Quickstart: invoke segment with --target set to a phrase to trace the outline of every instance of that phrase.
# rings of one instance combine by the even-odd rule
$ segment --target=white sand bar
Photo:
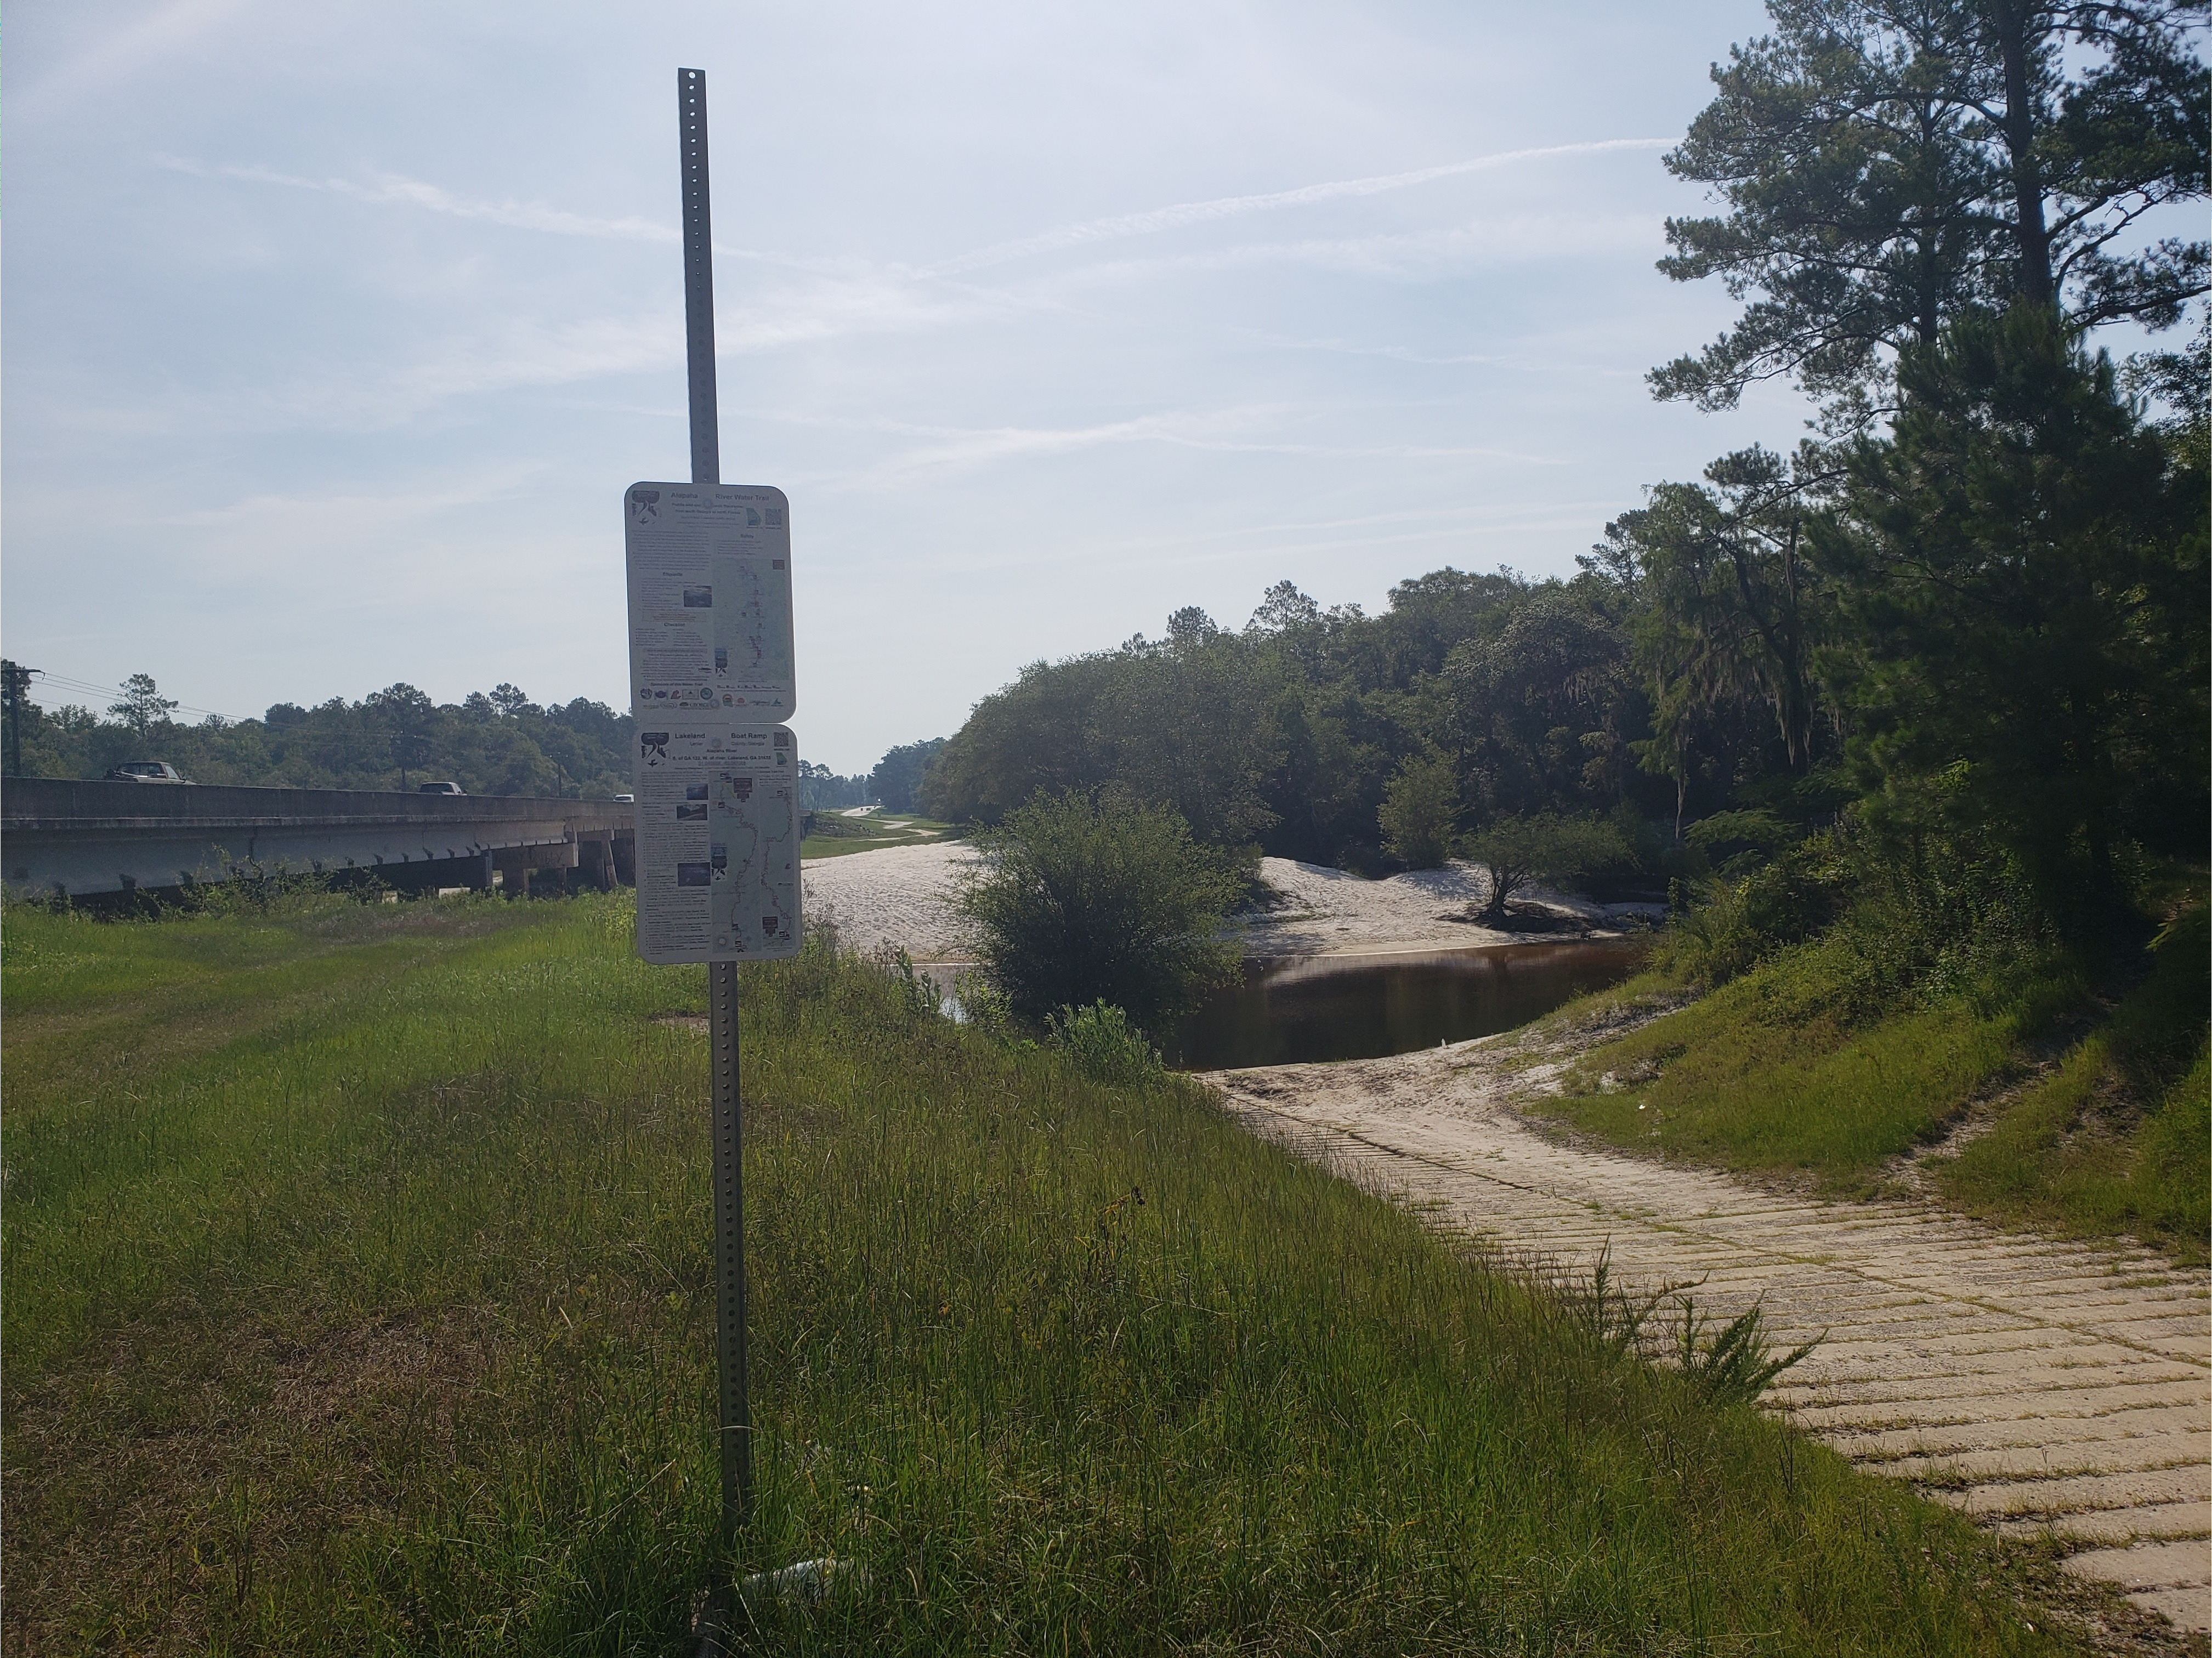
[[[1247,948],[1254,955],[1290,957],[1471,946],[1516,942],[1515,936],[1463,920],[1485,900],[1487,883],[1480,871],[1463,864],[1370,881],[1337,870],[1275,858],[1263,859],[1261,877],[1288,902],[1280,910],[1244,918]],[[811,863],[803,871],[808,914],[833,915],[847,942],[865,951],[898,946],[922,963],[950,963],[973,958],[950,904],[954,879],[974,854],[957,842],[882,849]],[[1530,896],[1602,929],[1637,906],[1605,907],[1540,891]]]

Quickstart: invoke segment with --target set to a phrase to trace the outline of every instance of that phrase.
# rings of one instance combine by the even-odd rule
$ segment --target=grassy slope
[[[1991,1099],[1992,1127],[1955,1157],[1930,1161],[1938,1187],[1955,1205],[1992,1219],[2094,1236],[2141,1236],[2188,1260],[2202,1260],[2212,1202],[2205,1050],[2205,938],[2202,908],[2154,955],[2147,975],[2114,1008],[2102,1005],[2077,973],[2056,962],[2021,975],[1999,993],[1869,1005],[1850,939],[1841,932],[1783,952],[1730,984],[1585,1055],[1558,1108],[1579,1127],[1618,1144],[1744,1169],[1803,1171],[1832,1192],[1863,1193],[1880,1185],[1887,1160],[1929,1142],[1974,1101]],[[1654,990],[1656,981],[1623,987],[1615,997]]]
[[[1939,1187],[1950,1199],[1977,1212],[2088,1235],[2133,1234],[2155,1239],[2180,1256],[2202,1261],[2212,1222],[2212,1078],[2205,1037],[2208,910],[2200,905],[2160,941],[2149,974],[2115,1008],[2110,1019],[2011,1100],[1987,1133],[1935,1168]]]
[[[872,1584],[804,1631],[769,1631],[760,1649],[1447,1651],[2037,1652],[2066,1648],[2027,1629],[1994,1586],[2005,1557],[1958,1521],[1741,1408],[1714,1409],[1677,1379],[1610,1356],[1567,1315],[1455,1255],[1400,1212],[1235,1131],[1188,1082],[1110,1090],[912,1009],[894,980],[818,952],[745,979],[753,1339],[763,1492],[750,1564],[836,1552],[866,1563]],[[139,926],[7,916],[6,1626],[10,1650],[678,1650],[711,1531],[710,1302],[703,1044],[652,1016],[700,1005],[702,975],[635,963],[621,896],[526,907],[473,901]]]

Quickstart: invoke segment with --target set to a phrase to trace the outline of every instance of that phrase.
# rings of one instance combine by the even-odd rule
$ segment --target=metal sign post
[[[746,1366],[737,963],[733,960],[708,962],[719,1428],[721,1496],[720,1542],[726,1556],[751,1514],[750,1428]],[[703,70],[679,70],[678,76],[688,379],[692,483],[710,486],[720,483],[714,314],[706,85]]]
[[[700,1621],[707,1650],[717,1650],[732,1591],[725,1573],[752,1509],[742,1188],[738,963],[793,957],[802,941],[799,750],[786,720],[796,702],[788,500],[768,485],[726,485],[720,482],[705,81],[702,71],[679,69],[678,82],[692,481],[635,483],[624,494],[636,848],[637,951],[648,963],[705,963],[708,975],[719,1458],[721,1499],[714,1596]]]
[[[721,1500],[719,1540],[726,1557],[750,1515],[750,1428],[746,1365],[737,963],[711,960],[709,963],[713,1183],[715,1240],[718,1413]],[[678,76],[688,379],[692,483],[709,485],[720,483],[719,428],[714,345],[706,84],[702,70],[679,70]]]

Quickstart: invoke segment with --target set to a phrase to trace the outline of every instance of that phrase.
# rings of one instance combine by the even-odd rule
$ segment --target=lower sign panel
[[[776,959],[797,954],[801,934],[798,756],[795,740],[787,726],[732,727],[711,714],[704,719],[641,731],[635,767],[637,823],[637,951],[652,963]]]

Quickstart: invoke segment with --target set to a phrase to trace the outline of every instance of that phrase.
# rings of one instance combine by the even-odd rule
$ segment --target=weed
[[[902,947],[894,947],[876,959],[878,966],[894,983],[901,999],[910,1013],[920,1015],[939,1013],[943,999],[934,981],[917,969],[908,952]]]
[[[1161,1056],[1141,1031],[1134,1027],[1121,1009],[1102,1001],[1087,1007],[1062,1009],[1048,1017],[1047,1026],[1049,1043],[1064,1052],[1080,1073],[1097,1081],[1138,1086],[1159,1080],[1164,1070]]]
[[[1765,1340],[1762,1309],[1755,1304],[1716,1331],[1711,1329],[1710,1318],[1698,1310],[1693,1296],[1686,1290],[1676,1296],[1680,1314],[1674,1350],[1680,1371],[1705,1397],[1719,1404],[1754,1404],[1777,1376],[1809,1355],[1818,1345],[1819,1337],[1777,1357]]]

